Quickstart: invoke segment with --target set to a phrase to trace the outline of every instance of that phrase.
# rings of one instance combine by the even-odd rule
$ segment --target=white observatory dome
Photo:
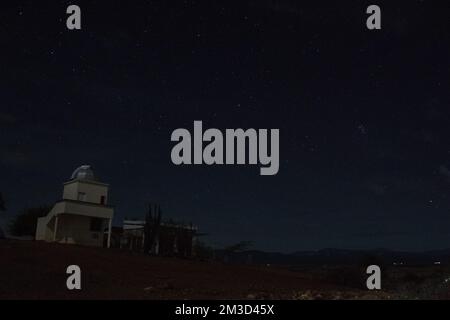
[[[79,167],[72,173],[71,178],[72,179],[91,180],[96,180],[94,174],[94,173],[90,165],[83,165]]]

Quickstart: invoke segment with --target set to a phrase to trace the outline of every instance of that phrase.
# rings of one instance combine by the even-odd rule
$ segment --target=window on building
[[[104,205],[105,203],[105,196],[101,196],[100,203],[100,204]]]
[[[97,232],[103,231],[102,230],[103,220],[100,218],[91,218],[90,223],[90,231]]]
[[[77,200],[82,201],[86,201],[86,193],[82,192],[78,192],[78,196]]]

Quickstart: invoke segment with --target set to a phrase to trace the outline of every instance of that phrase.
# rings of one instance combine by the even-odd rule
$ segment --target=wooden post
[[[107,244],[107,248],[110,248],[111,237],[112,227],[112,219],[109,219],[108,235]]]
[[[58,215],[55,215],[54,229],[53,240],[55,243],[56,241],[56,237],[58,225]]]

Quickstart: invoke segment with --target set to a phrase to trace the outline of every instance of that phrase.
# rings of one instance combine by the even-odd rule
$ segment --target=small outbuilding
[[[155,228],[155,240],[150,252],[155,255],[186,257],[190,257],[194,255],[193,246],[196,240],[197,232],[197,228],[191,224],[185,224],[177,223],[170,221],[162,222]],[[123,229],[120,240],[120,247],[131,250],[143,252],[146,234],[145,229],[147,221],[142,220],[124,220],[123,225]]]

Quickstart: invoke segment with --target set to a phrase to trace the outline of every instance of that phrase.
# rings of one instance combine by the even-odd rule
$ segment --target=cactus
[[[156,239],[158,234],[162,216],[161,209],[159,205],[150,203],[148,211],[146,215],[145,221],[144,232],[144,253],[151,254],[154,248]]]

